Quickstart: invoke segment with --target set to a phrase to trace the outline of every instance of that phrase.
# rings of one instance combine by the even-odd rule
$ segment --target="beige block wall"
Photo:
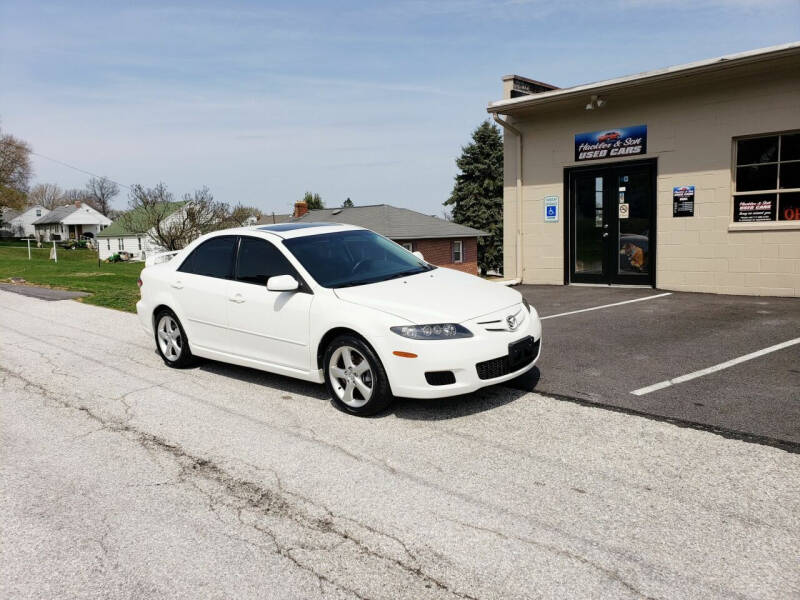
[[[574,163],[573,142],[575,133],[644,124],[648,127],[648,154],[636,158],[657,158],[657,232],[656,285],[661,289],[735,294],[800,296],[800,224],[781,224],[795,229],[786,230],[764,227],[750,231],[736,231],[732,226],[732,137],[800,129],[800,64],[795,60],[793,64],[759,66],[633,93],[606,94],[607,104],[603,109],[585,111],[586,97],[507,118],[523,132],[523,283],[558,284],[564,283],[564,167],[621,163],[608,159]],[[515,238],[516,226],[515,186],[517,142],[513,135],[506,133],[504,213],[505,273],[517,278]],[[672,218],[672,187],[682,185],[696,186],[695,217]],[[559,196],[562,221],[557,224],[544,223],[543,197],[550,195]]]

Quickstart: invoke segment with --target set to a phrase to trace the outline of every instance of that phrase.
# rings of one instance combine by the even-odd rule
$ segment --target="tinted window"
[[[182,272],[191,273],[205,276],[228,279],[232,278],[234,245],[236,238],[232,236],[224,236],[211,239],[198,246],[183,263],[178,270]]]
[[[280,275],[291,275],[299,280],[296,271],[281,252],[272,243],[256,238],[242,237],[240,243],[236,276],[237,280],[254,284],[265,285],[269,277]]]
[[[414,275],[434,268],[405,250],[397,244],[368,230],[355,230],[285,239],[283,243],[319,284],[325,287],[342,287],[374,283],[398,277]]]

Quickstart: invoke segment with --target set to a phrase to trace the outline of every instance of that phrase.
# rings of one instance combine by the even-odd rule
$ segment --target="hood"
[[[392,314],[416,324],[444,322],[462,323],[471,319],[520,303],[522,298],[518,292],[498,283],[493,283],[472,275],[446,268],[438,268],[428,272],[372,284],[336,289],[335,294],[343,300]]]

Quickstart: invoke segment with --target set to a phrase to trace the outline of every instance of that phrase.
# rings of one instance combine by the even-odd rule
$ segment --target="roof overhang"
[[[488,113],[511,114],[519,110],[569,99],[586,94],[599,94],[645,86],[655,83],[697,75],[717,72],[736,67],[785,57],[800,56],[800,41],[764,48],[636,74],[597,82],[498,101],[490,103],[487,109]]]

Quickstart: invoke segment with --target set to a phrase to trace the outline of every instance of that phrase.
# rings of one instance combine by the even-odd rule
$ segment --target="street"
[[[800,453],[502,386],[443,401],[399,400],[385,415],[361,420],[335,410],[321,386],[210,361],[183,372],[166,368],[134,315],[71,301],[45,301],[0,290],[0,595],[5,598],[470,598],[787,598],[800,596]]]

